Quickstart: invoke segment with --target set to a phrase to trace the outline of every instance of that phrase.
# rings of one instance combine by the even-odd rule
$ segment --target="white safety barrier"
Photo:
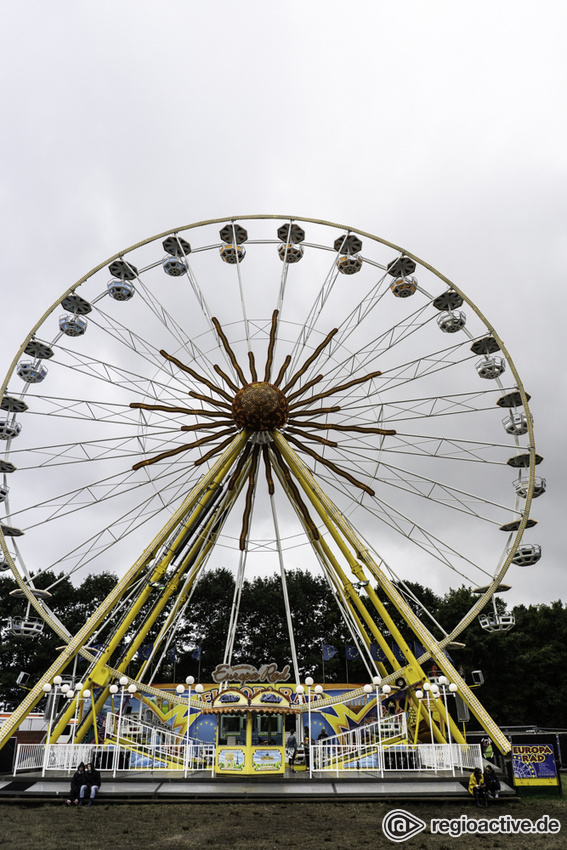
[[[360,771],[384,774],[389,771],[423,771],[440,772],[471,771],[476,767],[482,768],[480,745],[442,744],[409,744],[404,741],[406,734],[405,715],[396,715],[390,718],[384,718],[378,726],[377,722],[313,743],[311,747],[312,769],[314,773],[332,772],[337,775]]]
[[[215,745],[211,744],[191,742],[187,744],[163,745],[165,744],[119,746],[112,744],[60,744],[18,745],[14,767],[14,774],[23,770],[61,771],[71,773],[75,771],[80,763],[92,761],[98,770],[117,772],[148,771],[172,771],[181,772],[185,774],[205,771],[214,773]]]
[[[311,754],[314,771],[333,771],[338,774],[342,771],[365,769],[374,769],[380,753],[385,746],[393,745],[396,740],[404,741],[407,737],[406,714],[400,713],[396,715],[385,717],[378,721],[358,727],[347,732],[314,742],[311,747]],[[367,765],[368,767],[356,767],[357,763]]]
[[[185,743],[199,743],[194,740],[171,730],[146,724],[131,716],[107,713],[105,724],[105,738],[110,738],[130,741],[135,744],[152,745],[162,745],[173,746]]]

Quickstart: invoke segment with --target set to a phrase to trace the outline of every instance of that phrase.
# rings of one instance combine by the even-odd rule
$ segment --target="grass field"
[[[355,850],[359,848],[396,847],[443,850],[481,850],[485,848],[502,848],[562,850],[567,846],[567,802],[561,799],[532,799],[496,804],[485,811],[477,809],[472,802],[348,803],[229,803],[146,804],[112,805],[105,801],[88,809],[67,809],[63,804],[21,805],[4,803],[0,808],[0,847],[4,850],[68,850],[73,846],[84,850],[108,850],[115,847],[125,850],[180,850],[184,848],[229,848],[233,850],[268,850],[283,848]],[[554,835],[488,834],[455,836],[430,833],[431,818],[458,818],[463,816],[480,819],[506,817],[536,821],[546,815],[561,822],[561,831]],[[403,843],[394,843],[383,835],[382,819],[394,809],[403,809],[429,824],[426,829]]]

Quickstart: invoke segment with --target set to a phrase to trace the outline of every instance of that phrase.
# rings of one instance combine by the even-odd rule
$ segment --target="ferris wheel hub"
[[[282,427],[287,420],[289,405],[284,393],[277,387],[267,382],[254,382],[241,389],[236,393],[232,405],[232,414],[234,422],[239,427],[254,431],[269,430]]]

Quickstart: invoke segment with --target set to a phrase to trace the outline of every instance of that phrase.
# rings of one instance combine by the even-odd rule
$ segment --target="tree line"
[[[560,600],[547,605],[519,605],[511,609],[517,625],[505,634],[489,634],[475,621],[460,638],[466,646],[449,649],[455,667],[463,666],[468,684],[473,670],[482,670],[485,682],[475,693],[499,725],[537,725],[541,727],[567,728],[565,647],[567,643],[567,607]],[[326,579],[301,570],[290,571],[286,576],[300,676],[312,675],[317,682],[323,682],[323,643],[338,651],[324,663],[325,682],[366,683],[370,677],[361,659],[347,659],[347,648],[355,643],[338,610]],[[223,661],[227,629],[234,596],[234,579],[230,570],[220,569],[205,572],[181,618],[169,652],[153,681],[167,683],[182,681],[190,674],[207,683],[216,665]],[[238,624],[232,658],[233,663],[248,663],[257,666],[272,660],[280,667],[291,662],[291,651],[279,574],[243,582]],[[41,636],[27,637],[12,635],[7,627],[7,618],[22,615],[22,601],[9,595],[16,585],[12,577],[2,576],[0,580],[0,699],[10,710],[25,696],[25,690],[16,681],[21,672],[29,673],[29,685],[37,681],[57,656],[61,640],[46,626]],[[61,580],[48,604],[72,634],[76,632],[114,586],[117,577],[109,573],[88,576],[77,588],[67,578]],[[467,613],[476,598],[464,585],[441,596],[415,583],[404,585],[424,603],[437,622],[453,626]],[[133,676],[157,633],[159,622],[148,635],[138,658],[133,661],[128,672]],[[410,644],[415,639],[396,610],[386,603],[393,620]],[[409,599],[414,611],[436,635],[441,636],[420,607]],[[49,572],[37,578],[37,587],[50,586],[58,577]],[[81,658],[76,669],[79,677],[87,665]],[[424,666],[428,673],[431,662]]]

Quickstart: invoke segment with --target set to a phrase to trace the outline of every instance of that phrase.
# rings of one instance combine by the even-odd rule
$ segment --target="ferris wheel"
[[[372,630],[365,612],[373,607],[391,634],[382,599],[392,602],[416,637],[423,659],[438,657],[484,609],[510,570],[535,565],[542,550],[523,534],[536,523],[529,515],[532,499],[544,492],[526,391],[501,338],[468,296],[433,267],[402,248],[356,228],[306,218],[259,215],[198,222],[149,238],[109,258],[67,289],[32,328],[13,361],[0,391],[1,570],[12,570],[24,608],[10,625],[14,633],[34,635],[47,623],[66,641],[69,656],[102,639],[108,668],[119,671],[133,658],[144,633],[120,659],[116,656],[126,609],[133,623],[153,592],[155,620],[165,617],[156,653],[166,652],[203,569],[220,565],[234,569],[236,591],[224,658],[230,662],[238,621],[239,594],[245,575],[280,571],[285,594],[285,571],[298,567],[323,570],[371,675],[413,670],[418,682],[420,657],[396,649]],[[104,569],[123,577],[99,618],[73,639],[48,606],[60,580],[37,590],[37,577],[47,572],[78,578]],[[410,585],[413,581],[442,590],[463,583],[478,592],[478,599],[461,622],[436,624]],[[480,620],[484,628],[502,632],[514,624],[495,608]],[[286,606],[296,677],[292,614]],[[148,684],[148,665],[142,663],[137,680]],[[444,636],[434,641],[428,626]]]

